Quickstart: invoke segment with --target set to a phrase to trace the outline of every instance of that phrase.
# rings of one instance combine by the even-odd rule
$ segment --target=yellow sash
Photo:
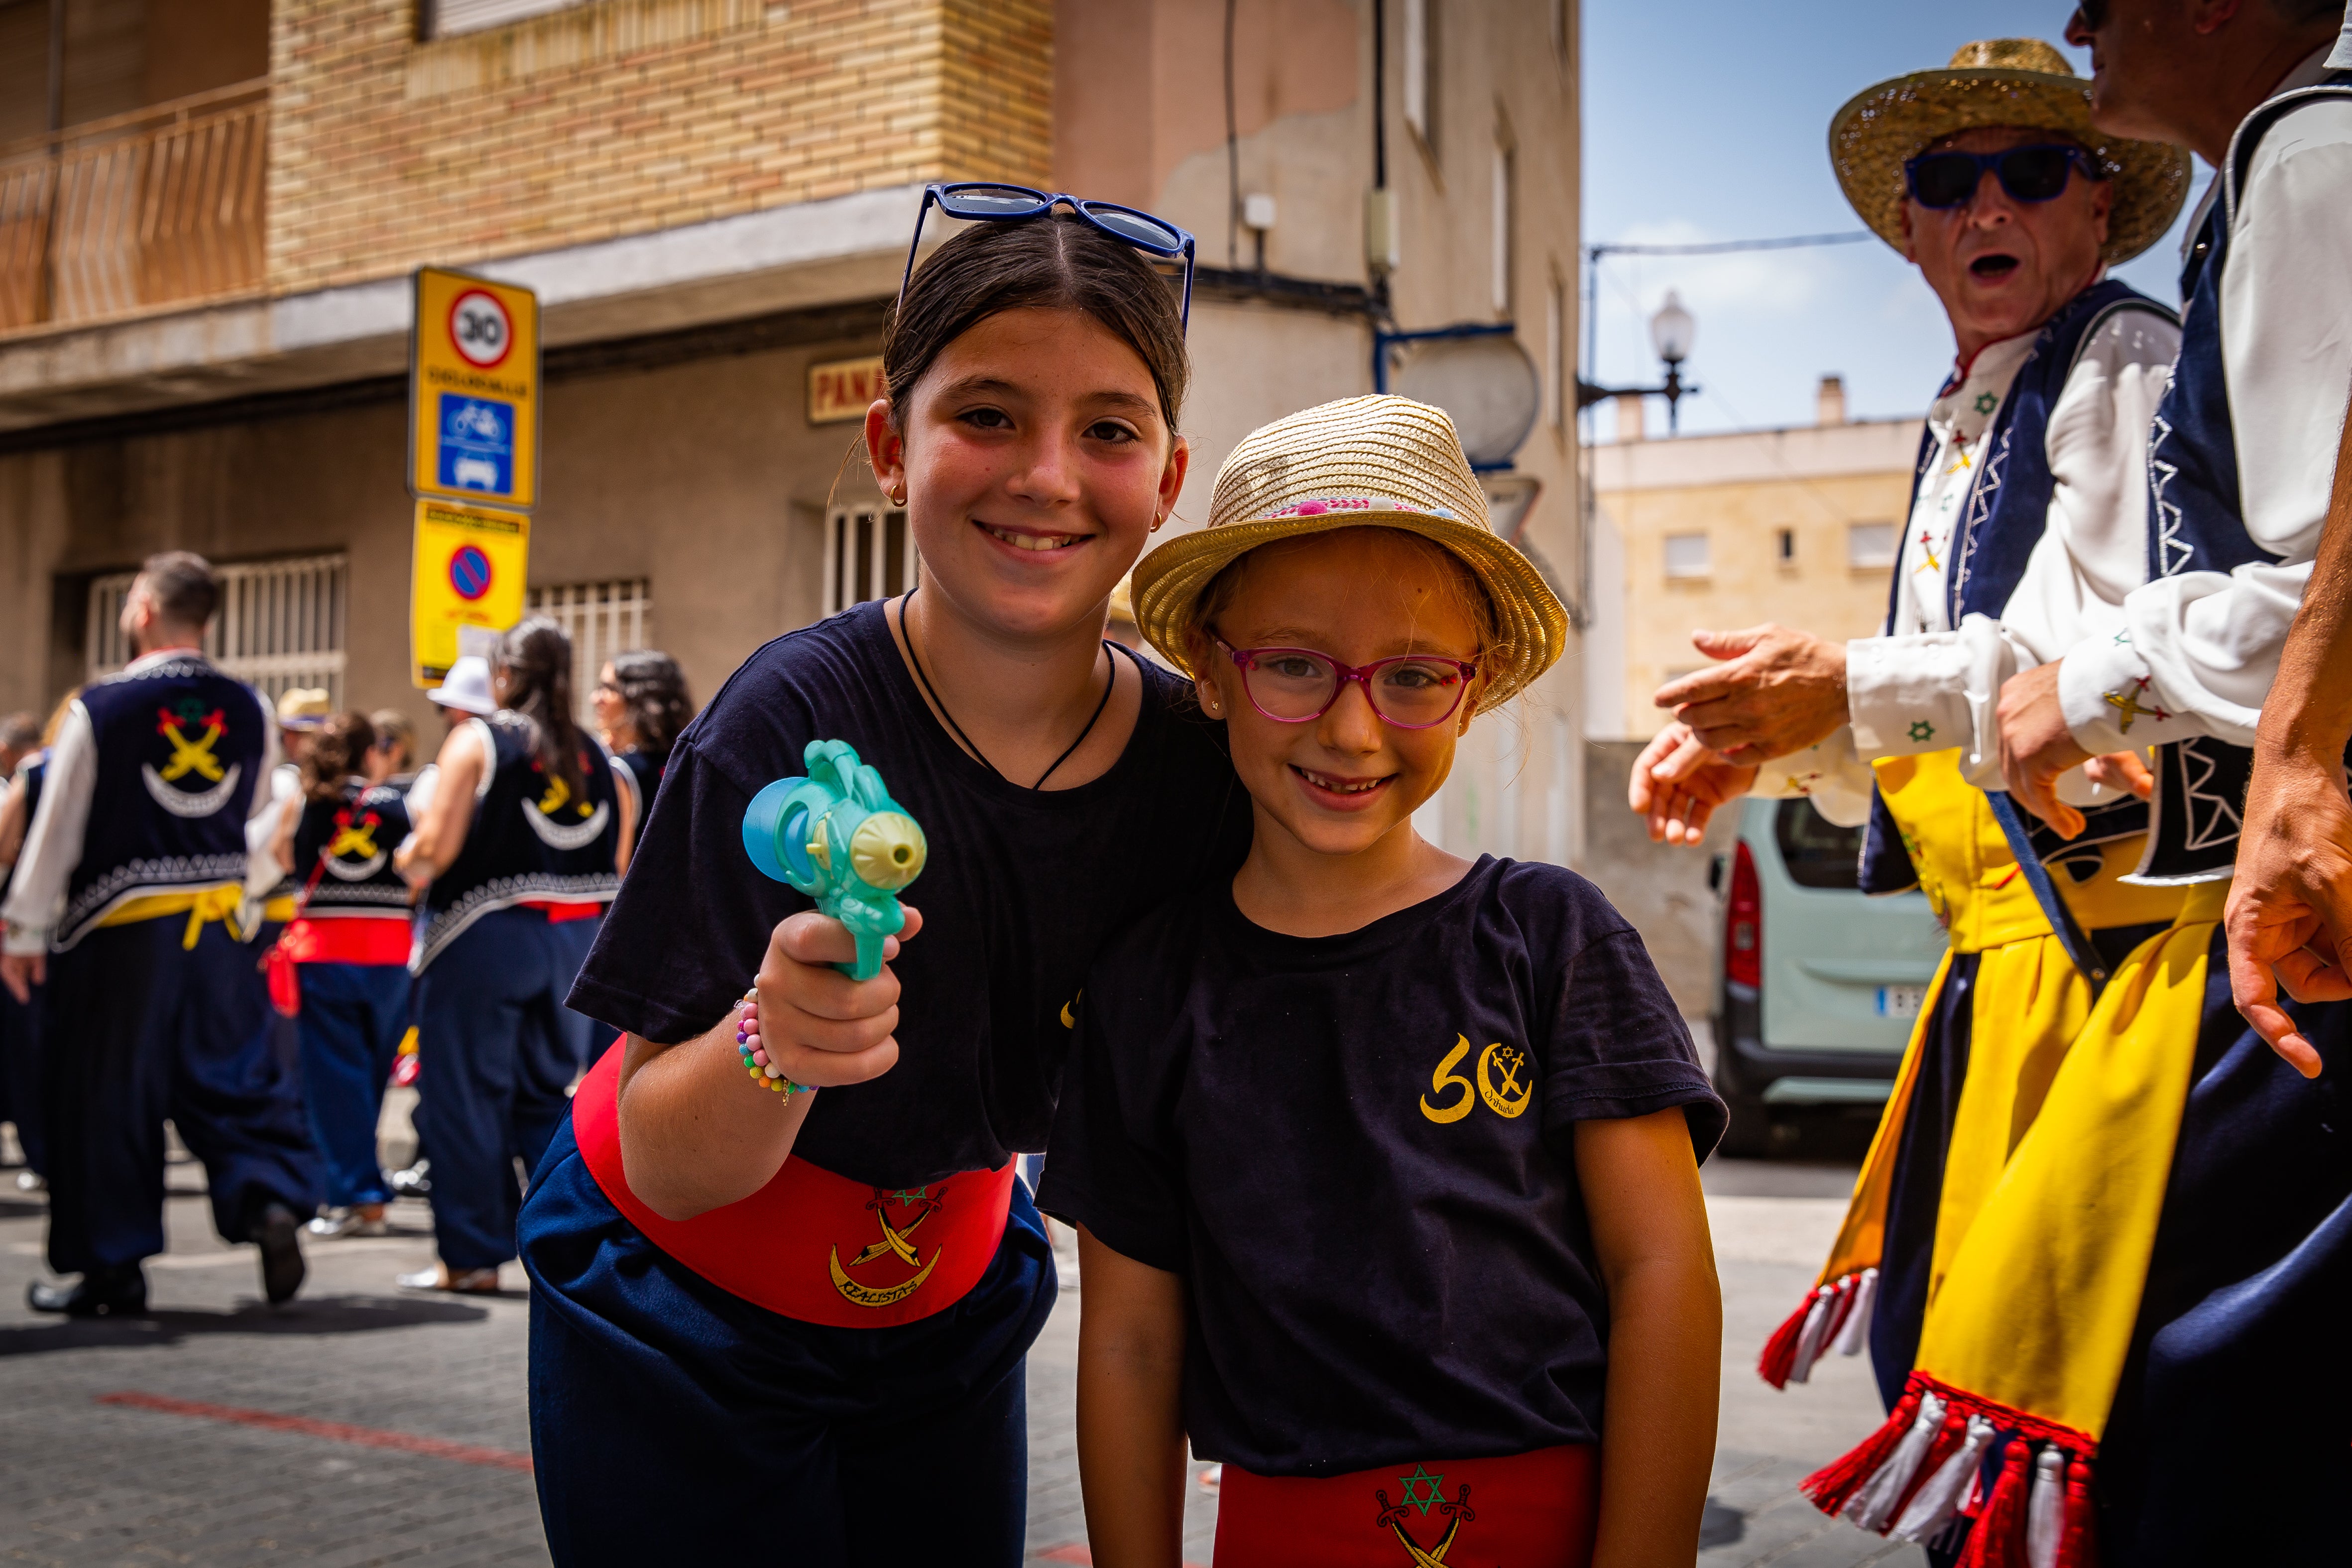
[[[2210,940],[2229,892],[2226,882],[2191,886],[2174,926],[2143,945],[2121,966],[2056,1074],[2038,1117],[1980,1205],[1928,1308],[1917,1360],[1921,1373],[2000,1405],[2101,1437],[2137,1314],[2186,1100],[2203,1012]]]
[[[215,920],[229,924],[233,934],[236,934],[235,923],[245,900],[241,884],[230,882],[202,889],[142,895],[123,901],[95,923],[105,928],[184,914],[188,916],[183,941],[184,950],[193,950],[197,944],[204,924]]]

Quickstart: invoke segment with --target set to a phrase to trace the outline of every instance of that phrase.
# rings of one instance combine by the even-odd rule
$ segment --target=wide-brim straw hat
[[[1492,531],[1486,501],[1447,415],[1436,407],[1395,395],[1366,395],[1331,402],[1286,416],[1249,434],[1220,466],[1206,525],[1156,547],[1139,563],[1131,578],[1135,615],[1140,633],[1178,668],[1192,675],[1185,642],[1197,600],[1220,571],[1250,550],[1275,541],[1364,526],[1393,528],[1427,537],[1463,561],[1493,603],[1500,643],[1484,653],[1488,682],[1477,707],[1481,712],[1514,697],[1556,661],[1565,646],[1569,618],[1557,596],[1528,557]]]
[[[2077,76],[2057,48],[2038,39],[1996,39],[1966,44],[1945,69],[1912,73],[1872,87],[1849,100],[1833,117],[1829,134],[1830,158],[1844,195],[1866,226],[1899,251],[1905,248],[1901,212],[1907,195],[1904,164],[1940,139],[1974,128],[2015,127],[2057,132],[2086,149],[2099,163],[2114,190],[2103,259],[2118,264],[2149,247],[2167,232],[2188,195],[2191,166],[2187,149],[2162,142],[2126,140],[2100,132],[2090,121],[2091,83]]]

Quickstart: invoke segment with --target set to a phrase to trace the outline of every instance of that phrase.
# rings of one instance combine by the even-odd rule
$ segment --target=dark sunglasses
[[[2074,18],[2084,31],[2095,32],[2104,27],[2107,19],[2108,0],[2081,0],[2074,10]]]
[[[1082,221],[1149,255],[1183,263],[1181,321],[1188,331],[1196,242],[1187,231],[1151,215],[1114,204],[1006,184],[973,182],[927,185],[898,296],[900,305],[911,278],[925,219],[934,203],[949,216],[967,221],[1020,221],[1045,216],[1057,205],[1067,205]]]
[[[1951,150],[1922,153],[1907,161],[1905,167],[1908,194],[1923,206],[1939,211],[1963,205],[1973,196],[1985,172],[1995,174],[2007,195],[2019,202],[2038,203],[2053,199],[2064,192],[2071,174],[2078,168],[2087,179],[2104,177],[2096,163],[2084,150],[2066,144],[2030,144],[1986,153]]]

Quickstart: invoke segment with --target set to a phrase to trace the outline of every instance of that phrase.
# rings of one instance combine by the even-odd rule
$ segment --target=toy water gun
[[[810,741],[803,754],[808,775],[776,780],[761,790],[746,811],[741,833],[751,862],[763,874],[814,899],[819,911],[846,925],[856,942],[856,962],[835,966],[858,981],[875,977],[881,968],[884,941],[903,928],[906,915],[897,895],[920,873],[927,860],[928,846],[919,824],[888,794],[879,774],[844,741]]]

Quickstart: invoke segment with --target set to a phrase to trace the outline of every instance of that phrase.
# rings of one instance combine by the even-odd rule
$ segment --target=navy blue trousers
[[[35,987],[29,1003],[20,1004],[0,986],[0,1119],[13,1122],[28,1169],[44,1173],[47,1165],[42,1105],[41,1026],[47,1005],[47,987]]]
[[[593,1025],[564,1005],[585,948],[569,926],[594,927],[593,920],[552,926],[540,911],[511,908],[488,913],[446,947],[417,980],[419,1047],[417,1131],[432,1159],[432,1202],[438,1255],[453,1270],[495,1267],[517,1257],[516,1225],[522,1187],[514,1164],[534,1171],[569,1106],[567,1089],[583,1069]]]
[[[261,1206],[274,1200],[306,1216],[319,1203],[319,1172],[296,1077],[270,1047],[272,1012],[252,944],[236,942],[218,921],[205,924],[194,950],[184,950],[184,919],[170,917],[92,931],[70,950],[50,955],[43,1045],[50,1190],[49,1265],[60,1274],[131,1264],[162,1251],[165,1118],[205,1168],[215,1225],[225,1240],[242,1242]]]
[[[385,1087],[408,1024],[411,979],[404,965],[320,962],[299,965],[300,1005],[298,1025],[300,1068],[311,1132],[323,1160],[325,1203],[336,1207],[388,1203],[392,1196],[377,1158],[377,1133]]]
[[[954,1307],[914,1323],[876,1331],[835,1328],[791,1321],[721,1290],[661,1252],[605,1199],[580,1156],[567,1120],[539,1173],[522,1216],[523,1259],[531,1278],[530,1400],[536,1475],[548,1542],[558,1568],[639,1568],[647,1562],[717,1562],[814,1568],[1017,1568],[1024,1557],[1027,1473],[1025,1355],[1054,1306],[1057,1286],[1051,1251],[1027,1190],[1016,1182],[1008,1229],[989,1271]]]
[[[2352,1070],[2352,1004],[2290,1006],[2326,1065],[2321,1079],[2305,1081],[2246,1026],[2231,1004],[2222,933],[2215,931],[2195,1069],[2136,1332],[2098,1462],[2103,1562],[2110,1568],[2202,1568],[2220,1563],[2300,1564],[2347,1561],[2344,1502],[2352,1489],[2352,1124],[2347,1124],[2344,1077]]]

